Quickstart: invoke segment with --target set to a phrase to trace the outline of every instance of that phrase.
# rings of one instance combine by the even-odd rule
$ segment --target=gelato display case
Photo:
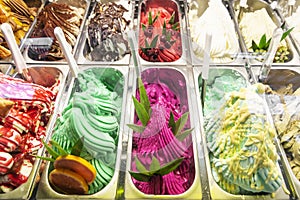
[[[253,0],[91,0],[3,0],[0,4],[0,22],[7,18],[11,25],[22,26],[14,17],[19,17],[29,24],[15,35],[33,81],[23,79],[16,71],[15,62],[8,56],[0,61],[0,199],[201,199],[205,200],[220,199],[258,199],[287,200],[300,198],[300,140],[298,120],[300,73],[300,60],[297,25],[288,20],[299,12],[300,1],[296,0],[291,7],[291,1]],[[266,58],[274,29],[282,26],[285,38],[281,41],[265,82],[258,83],[258,76],[260,72]],[[74,59],[66,59],[53,32],[54,27],[61,27]],[[210,49],[206,45],[206,35],[212,35]],[[0,51],[6,44],[0,34]],[[202,73],[208,64],[208,78]]]

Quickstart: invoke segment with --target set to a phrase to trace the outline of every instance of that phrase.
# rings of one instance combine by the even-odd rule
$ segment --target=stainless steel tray
[[[67,62],[65,58],[63,59],[52,61],[47,61],[35,59],[29,56],[29,48],[31,47],[35,49],[38,49],[43,53],[49,49],[52,44],[52,40],[56,39],[54,38],[45,37],[39,38],[33,38],[31,37],[36,28],[37,20],[39,19],[36,19],[34,24],[30,31],[29,35],[23,43],[23,50],[22,52],[26,62],[32,64],[48,63],[49,64],[53,63],[60,64],[66,64]],[[62,0],[57,0],[53,1],[49,0],[46,0],[46,1],[42,8],[40,12],[42,12],[45,6],[52,3],[53,2],[60,4],[66,4],[73,7],[80,8],[84,9],[84,12],[80,27],[79,34],[77,35],[75,44],[72,48],[72,54],[74,54],[79,44],[79,40],[83,30],[84,23],[87,17],[91,2],[89,1],[91,0],[81,0],[77,1],[67,0],[68,1]]]
[[[28,7],[32,8],[36,8],[36,13],[38,16],[39,12],[43,6],[44,2],[44,0],[24,0]],[[28,30],[25,35],[22,39],[19,45],[19,46],[22,51],[23,47],[23,42],[28,36],[30,32],[30,31],[34,25],[36,20],[36,16],[33,21],[31,23]],[[9,56],[9,57],[2,59],[0,59],[0,63],[11,63],[13,61],[12,56]]]
[[[78,63],[79,64],[102,64],[123,65],[129,65],[130,59],[130,46],[128,41],[128,48],[124,57],[114,61],[99,61],[93,60],[87,55],[91,52],[88,42],[88,27],[90,18],[94,17],[95,10],[97,3],[97,2],[92,5],[91,4],[92,8],[91,12],[88,17],[87,15],[87,20],[85,21],[85,25],[82,31],[81,36],[77,50],[75,56]],[[101,3],[107,3],[111,2],[124,6],[124,8],[128,10],[128,12],[125,12],[123,17],[127,20],[131,22],[130,23],[123,34],[124,39],[127,39],[127,31],[132,28],[133,11],[133,7],[134,5],[133,1],[126,0],[124,1],[118,0],[110,1],[106,0],[102,0]],[[101,54],[101,53],[100,49],[97,53]],[[98,34],[101,34],[100,30]]]
[[[126,137],[128,141],[125,183],[125,199],[163,199],[167,198],[180,199],[202,199],[202,190],[200,182],[201,181],[200,174],[200,170],[198,162],[198,148],[199,138],[196,138],[195,131],[191,132],[191,137],[192,141],[194,158],[195,170],[195,176],[194,180],[192,184],[186,192],[176,195],[160,195],[146,194],[140,191],[134,184],[132,180],[131,176],[128,171],[131,170],[132,153],[132,147],[133,131],[127,127],[127,133]],[[190,82],[191,71],[187,68],[167,66],[161,67],[148,66],[142,71],[142,75],[147,81],[155,83],[159,81],[165,84],[170,87],[174,94],[180,98],[181,102],[180,107],[183,108],[190,113],[190,116],[194,116],[193,99],[189,98],[192,91],[190,91],[190,86],[193,82]],[[134,122],[134,107],[131,98],[128,98],[127,108],[127,112],[130,116],[127,119],[126,124]],[[135,94],[137,87],[136,83],[137,77],[133,68],[130,68],[130,73],[132,84],[130,87],[132,87],[131,96],[135,96]],[[198,127],[195,124],[195,118],[190,117],[190,127]],[[173,78],[170,77],[172,73]]]
[[[198,65],[203,63],[203,57],[197,56],[193,49],[197,46],[204,50],[205,42],[205,34],[209,31],[212,35],[220,29],[225,29],[225,27],[221,27],[219,23],[218,27],[213,25],[214,19],[210,22],[205,22],[204,26],[200,26],[200,28],[198,23],[192,24],[191,21],[192,21],[202,17],[204,13],[209,12],[207,9],[209,8],[209,0],[199,1],[201,0],[188,0],[188,6],[187,11],[188,25],[189,45],[192,63],[194,65]],[[242,58],[244,58],[238,54],[241,54],[241,50],[240,46],[239,37],[235,30],[239,28],[235,24],[233,20],[231,20],[231,25],[233,29],[234,33],[232,33],[232,39],[236,39],[236,49],[232,48],[226,52],[226,56],[222,57],[218,55],[221,51],[225,51],[225,49],[218,49],[216,45],[211,48],[216,47],[215,52],[215,58],[211,58],[211,63],[218,64],[225,64],[236,63],[241,64],[244,62]],[[216,20],[221,23],[224,16],[222,6],[227,12],[229,17],[232,18],[230,15],[231,14],[228,10],[228,1],[222,1],[224,2],[219,1],[220,5],[219,9],[214,11],[216,16]],[[221,43],[221,48],[227,46],[232,46],[234,42],[227,37],[223,40],[217,35],[214,36],[216,37],[212,37],[212,45],[215,41]],[[198,41],[202,44],[197,44],[192,36],[192,32],[191,30],[194,25],[196,30],[197,29],[201,30],[204,34],[204,37]],[[222,16],[218,15],[218,11],[222,13]],[[225,42],[232,42],[229,44],[225,44]],[[214,8],[217,7],[213,5]]]
[[[154,65],[158,66],[163,65],[175,65],[179,66],[182,65],[186,65],[187,61],[189,58],[189,50],[187,38],[188,37],[186,27],[185,5],[183,1],[170,0],[162,1],[148,0],[138,1],[137,9],[138,8],[137,12],[138,14],[137,19],[132,20],[137,23],[133,25],[136,33],[136,51],[139,57],[140,57],[140,61],[142,65]],[[158,58],[154,58],[155,61],[150,61],[150,58],[144,59],[141,57],[139,52],[140,48],[140,42],[146,43],[141,39],[140,41],[139,33],[143,34],[141,26],[142,15],[142,11],[147,13],[149,9],[155,9],[160,7],[165,8],[170,15],[171,15],[174,10],[175,14],[175,22],[178,22],[180,27],[180,32],[181,44],[177,46],[179,47],[178,54],[179,58],[174,57],[166,62],[161,62]],[[164,28],[153,28],[154,32],[161,32]],[[158,38],[158,44],[162,44],[161,49],[166,49],[162,42]],[[152,38],[149,42],[149,46],[151,42]],[[145,43],[142,47],[146,47]],[[157,50],[160,48],[154,48]],[[155,53],[156,56],[159,53]],[[174,40],[174,42],[176,41],[178,40]]]
[[[294,67],[294,68],[282,66],[271,70],[268,78],[266,83],[273,89],[276,90],[282,87],[286,87],[288,84],[292,84],[294,91],[300,87],[299,83],[300,75],[300,67]],[[282,139],[278,134],[278,139],[277,144],[280,152],[282,156],[283,164],[284,169],[288,179],[292,193],[295,199],[300,197],[300,180],[296,178],[295,174],[293,172],[290,164],[287,158],[287,151],[283,147],[280,141]],[[282,117],[286,110],[277,109],[273,106],[279,106],[276,108],[280,108],[280,103],[276,103],[271,101],[267,94],[266,97],[271,114],[272,115],[274,124],[276,123],[276,119],[275,119],[278,114],[282,113]],[[259,67],[254,66],[251,68],[256,76],[259,72]],[[292,102],[296,103],[300,101],[299,98],[295,98]]]
[[[41,164],[41,160],[39,159],[35,159],[32,170],[31,171],[27,181],[21,185],[17,188],[9,192],[0,194],[0,199],[29,199],[33,192],[34,188],[37,184],[39,180],[39,176]],[[58,109],[62,96],[65,86],[65,82],[69,68],[68,66],[59,65],[55,66],[47,65],[30,65],[29,68],[41,68],[39,67],[52,68],[57,69],[59,73],[59,79],[58,79],[60,82],[58,88],[58,92],[55,100],[54,109],[52,114],[48,122],[46,129],[46,137],[48,137],[49,131],[52,127],[55,121]],[[37,155],[41,156],[44,150],[44,148],[39,148],[41,149],[37,150]]]
[[[104,66],[95,65],[91,66],[80,66],[80,72],[91,68],[95,68],[99,69],[99,71],[103,72],[106,70],[112,70],[122,74],[124,81],[123,89],[122,94],[122,105],[120,119],[120,126],[119,131],[117,148],[116,155],[116,161],[114,169],[114,174],[109,182],[103,189],[96,193],[88,195],[68,195],[59,193],[54,190],[51,186],[48,179],[50,163],[48,161],[46,164],[45,169],[41,177],[41,181],[40,181],[38,189],[36,198],[47,199],[63,199],[67,198],[74,199],[91,199],[95,198],[108,199],[115,199],[117,190],[118,178],[119,178],[121,157],[122,147],[122,138],[125,133],[123,129],[125,117],[126,101],[128,76],[128,68],[117,66],[110,66],[108,67]],[[67,91],[65,97],[62,108],[59,112],[59,115],[69,102],[69,100],[72,94],[74,89],[73,87],[76,87],[74,78],[72,78]],[[116,82],[117,80],[111,80]],[[51,138],[51,134],[49,138]]]
[[[281,26],[279,17],[276,13],[271,7],[268,3],[262,0],[247,0],[247,4],[248,6],[245,12],[251,12],[265,8],[271,18],[276,26],[279,27]],[[289,37],[288,36],[285,40],[290,54],[289,60],[284,63],[274,63],[273,66],[288,64],[297,64],[299,61],[299,57],[293,44]],[[263,62],[257,61],[256,56],[249,52],[246,45],[244,38],[240,30],[241,29],[238,29],[240,36],[241,43],[242,47],[241,47],[245,55],[244,55],[246,59],[249,59],[250,64],[260,64]],[[234,18],[235,22],[237,25],[237,27],[239,27],[238,20],[237,20],[240,9],[240,0],[231,0],[229,4],[230,8],[233,13]]]
[[[206,163],[206,168],[208,177],[208,181],[204,184],[208,187],[212,199],[274,199],[272,198],[279,199],[289,199],[289,197],[284,191],[282,187],[281,187],[275,192],[274,197],[270,194],[264,195],[235,195],[227,192],[222,189],[217,183],[213,177],[210,160],[209,159],[209,154],[207,146],[206,141],[204,126],[204,119],[203,112],[200,99],[200,92],[198,88],[201,86],[199,79],[201,75],[201,67],[195,67],[193,68],[195,84],[196,92],[198,107],[200,111],[199,115],[200,117],[200,123],[201,125],[200,130],[202,138],[204,150],[204,159]],[[230,67],[226,66],[222,67],[218,67],[211,68],[209,77],[213,79],[213,77],[222,76],[222,71],[227,71],[231,73],[237,74],[245,79],[245,87],[250,85],[248,78],[248,74],[243,66],[237,67]],[[226,90],[224,85],[223,93],[225,89]],[[222,87],[220,88],[222,92]],[[208,79],[208,83],[210,82]],[[215,103],[218,104],[218,102]],[[279,169],[279,164],[278,167]]]

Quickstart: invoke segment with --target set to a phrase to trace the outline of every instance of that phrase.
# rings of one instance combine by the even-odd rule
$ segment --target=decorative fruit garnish
[[[263,56],[267,51],[268,49],[272,38],[269,38],[267,41],[266,34],[264,34],[260,39],[259,44],[255,44],[257,43],[253,40],[252,41],[252,45],[251,47],[253,51],[258,57],[258,60],[262,61],[264,59],[259,57],[263,57]],[[281,63],[285,62],[289,60],[289,55],[290,53],[287,47],[285,46],[281,46],[279,47],[278,47],[274,60],[275,63]],[[283,34],[280,41],[284,40],[289,34],[293,29],[294,27],[283,33]],[[282,27],[285,25],[283,24],[281,27]]]
[[[36,156],[39,158],[53,162],[54,170],[50,172],[49,176],[49,180],[52,186],[59,191],[66,194],[88,194],[88,185],[94,181],[96,177],[96,170],[93,165],[86,160],[80,157],[80,153],[83,146],[83,138],[77,141],[73,147],[70,154],[63,149],[59,144],[52,140],[51,139],[50,144],[55,148],[52,148],[47,144],[43,141],[42,141],[44,145],[48,152],[52,157],[46,157]]]

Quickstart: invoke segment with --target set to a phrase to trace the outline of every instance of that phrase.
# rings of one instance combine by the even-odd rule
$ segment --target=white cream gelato
[[[259,42],[261,38],[265,33],[266,35],[267,40],[271,38],[273,33],[274,29],[278,28],[277,27],[269,15],[266,9],[262,7],[262,9],[254,11],[255,12],[247,12],[243,13],[243,16],[239,24],[239,26],[240,30],[245,42],[248,49],[248,50],[252,50],[251,48],[252,44],[252,40],[254,40],[256,44],[259,44]],[[286,46],[285,41],[283,41],[279,44]]]
[[[192,45],[195,55],[201,59],[203,59],[206,33],[212,34],[211,50],[210,53],[211,61],[215,63],[224,63],[231,62],[233,58],[238,54],[239,48],[238,38],[235,31],[234,24],[227,10],[220,0],[210,0],[209,6],[202,15],[201,17],[197,14],[198,10],[196,9],[191,9],[189,13],[189,18],[191,34],[193,45]]]
[[[292,16],[286,18],[286,21],[288,25],[290,28],[294,27],[293,31],[291,33],[293,37],[296,41],[297,44],[300,48],[300,7],[298,7],[296,11],[296,12],[293,13]]]

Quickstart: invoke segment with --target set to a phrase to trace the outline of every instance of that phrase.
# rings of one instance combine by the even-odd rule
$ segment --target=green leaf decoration
[[[148,24],[151,25],[153,24],[152,17],[152,13],[153,12],[149,11],[148,16]]]
[[[160,169],[160,164],[158,160],[155,156],[153,156],[152,161],[149,168],[151,172],[152,171],[156,171]]]
[[[129,172],[133,178],[134,177],[137,180],[141,181],[146,182],[150,181],[151,177],[156,175],[163,176],[173,171],[180,165],[184,158],[182,157],[170,162],[165,165],[161,167],[157,158],[153,157],[152,160],[150,167],[150,171],[147,171],[146,169],[140,161],[135,157],[136,166],[139,172],[135,172],[129,171]]]
[[[291,28],[285,32],[283,34],[280,41],[284,40],[290,33],[294,28],[293,26],[292,28]]]
[[[147,112],[148,110],[149,111],[151,107],[150,106],[150,102],[146,92],[146,90],[141,78],[138,78],[138,83],[140,98],[140,102],[144,107]],[[150,114],[148,111],[149,117],[150,115]]]
[[[170,25],[174,24],[175,20],[175,12],[174,10],[169,21],[169,24],[172,24]]]
[[[82,138],[79,138],[72,148],[71,151],[71,155],[80,156],[83,148],[84,138],[85,137],[80,137]]]
[[[175,133],[172,133],[176,136],[179,132],[180,133],[186,123],[187,122],[189,113],[187,112],[185,113],[177,120],[175,124],[176,126]]]
[[[266,35],[265,34],[261,37],[258,47],[259,45],[259,49],[264,49],[266,45]]]
[[[54,147],[58,149],[56,150],[58,150],[60,155],[63,156],[70,154],[62,148],[58,143],[52,140],[51,139],[50,144]]]
[[[145,31],[147,27],[145,24],[142,24],[142,30]]]
[[[153,39],[150,45],[150,48],[155,48],[156,47],[159,35],[156,35]]]
[[[168,126],[172,128],[171,129],[173,133],[174,134],[176,130],[176,126],[174,116],[172,112],[170,112],[170,116]]]
[[[156,15],[153,20],[152,23],[152,24],[155,23],[155,22],[158,18],[159,13],[157,14]]]
[[[135,161],[137,170],[141,173],[148,174],[150,174],[147,172],[149,172],[145,167],[139,160],[137,157],[135,157]]]
[[[179,26],[179,22],[175,22],[177,23],[173,24],[171,28],[174,30],[179,30],[177,29]]]
[[[179,134],[176,135],[176,139],[180,141],[182,141],[195,129],[193,128],[191,129],[189,129],[184,131]]]
[[[48,161],[53,162],[56,160],[54,159],[49,157],[45,157],[36,155],[31,155],[33,156],[40,159]]]
[[[272,38],[270,38],[266,43],[266,51],[268,49]]]
[[[182,162],[184,158],[183,157],[178,159],[177,159],[168,163],[162,167],[160,167],[162,168],[155,173],[156,174],[160,175],[162,176],[168,174],[176,169]]]
[[[142,52],[145,54],[147,54],[147,48],[145,48],[141,47]]]
[[[130,175],[134,178],[139,181],[146,182],[148,182],[152,179],[150,178],[154,175],[148,175],[141,173],[130,171],[129,170]]]
[[[166,40],[169,41],[171,40],[171,34],[172,33],[168,32],[166,34]]]
[[[57,152],[52,149],[47,143],[46,145],[46,143],[42,138],[42,142],[46,149],[53,158],[55,159],[60,156]]]
[[[170,41],[170,44],[173,45],[176,41],[177,40],[174,40]]]
[[[254,52],[258,49],[259,49],[259,48],[255,42],[256,41],[252,40],[252,47],[250,48],[252,48]]]
[[[138,117],[142,123],[143,126],[146,126],[150,118],[149,114],[148,113],[142,104],[139,102],[138,101],[135,97],[132,97],[134,104],[135,110],[137,114]]]
[[[145,130],[145,127],[136,125],[134,124],[127,124],[128,127],[132,129],[132,130],[136,132],[141,133]]]
[[[166,35],[166,21],[164,20],[162,34],[165,35]]]
[[[146,48],[150,48],[150,46],[146,38],[145,41],[145,46]]]

